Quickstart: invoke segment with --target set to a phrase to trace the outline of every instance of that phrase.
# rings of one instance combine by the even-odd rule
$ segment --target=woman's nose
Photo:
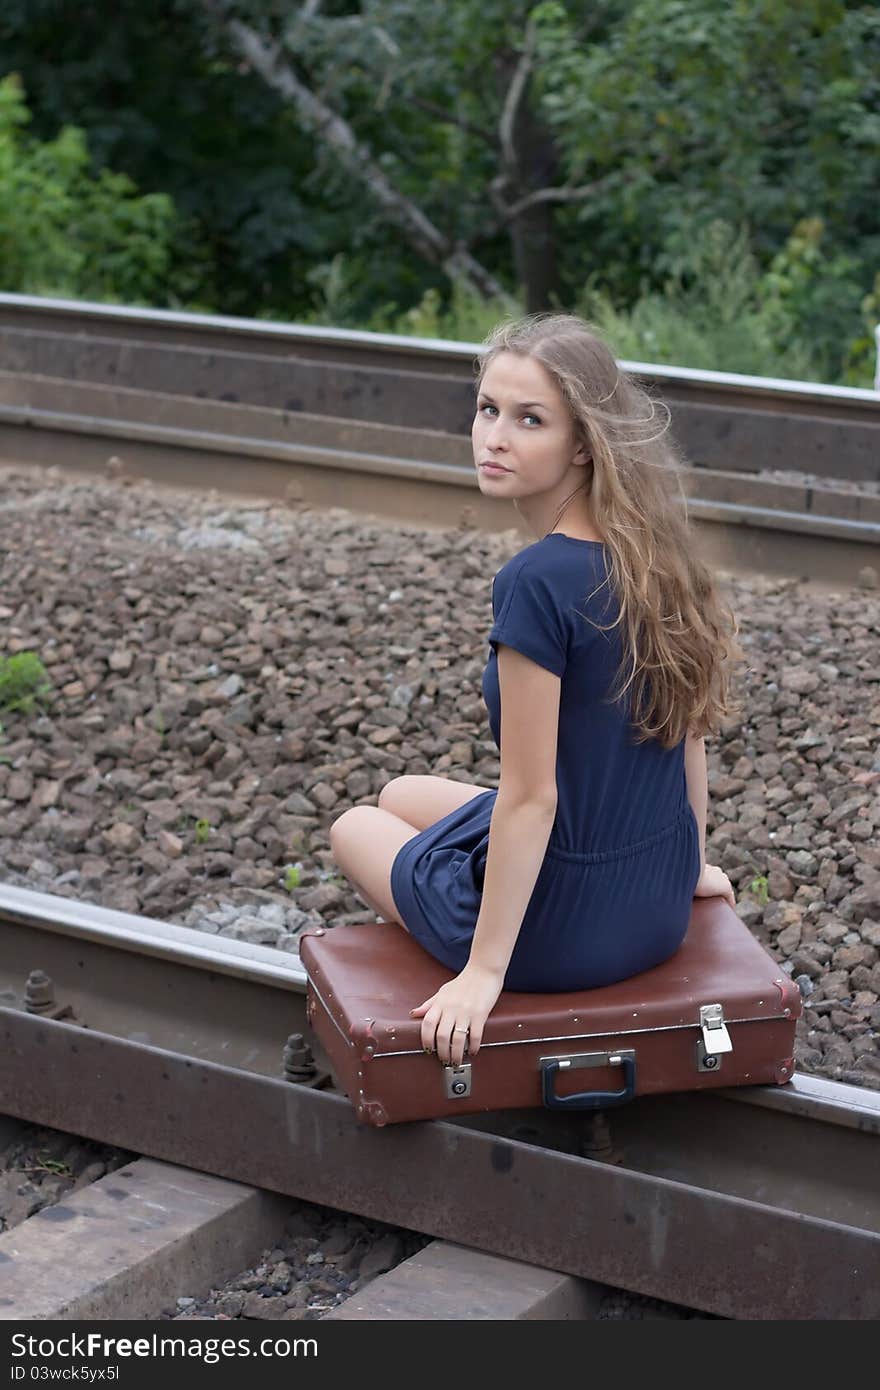
[[[489,428],[485,437],[485,442],[488,447],[493,449],[506,447],[507,439],[507,428],[502,419],[503,418],[499,416],[489,422]]]

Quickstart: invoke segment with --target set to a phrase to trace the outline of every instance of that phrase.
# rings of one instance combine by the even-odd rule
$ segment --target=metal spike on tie
[[[32,970],[28,977],[25,985],[24,1002],[25,1011],[30,1014],[43,1015],[51,1012],[55,1006],[54,985],[52,980],[43,970]]]
[[[24,993],[24,1009],[26,1013],[55,1020],[67,1020],[78,1022],[70,1005],[57,1003],[55,999],[55,987],[52,978],[44,971],[38,969],[31,971],[26,981]]]
[[[302,1034],[294,1033],[288,1037],[282,1052],[282,1066],[284,1078],[292,1082],[303,1083],[311,1080],[316,1076],[317,1068],[311,1049]]]

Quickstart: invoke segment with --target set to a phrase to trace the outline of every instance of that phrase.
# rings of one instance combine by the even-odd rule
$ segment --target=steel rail
[[[21,373],[37,373],[63,382],[86,381],[289,409],[429,429],[442,419],[445,428],[467,436],[473,411],[473,364],[479,346],[195,315],[184,315],[0,295],[0,341],[4,368]],[[707,466],[726,466],[745,473],[783,466],[793,457],[803,472],[879,482],[877,439],[880,428],[880,394],[874,391],[623,361],[670,404],[675,432],[688,456]]]
[[[600,1161],[587,1117],[525,1111],[390,1127],[380,1132],[357,1124],[351,1104],[332,1091],[280,1079],[280,1043],[304,1018],[303,982],[292,959],[265,948],[209,937],[181,928],[0,884],[1,1112],[276,1191],[412,1227],[449,1240],[733,1318],[873,1318],[880,1314],[880,1200],[875,1179],[880,1131],[880,1094],[799,1075],[785,1088],[736,1088],[725,1092],[646,1098],[615,1113],[611,1138],[619,1161]],[[55,975],[57,1017],[36,1016],[20,1007],[24,976],[37,967]]]
[[[357,355],[379,361],[398,356],[417,367],[426,366],[432,371],[440,364],[468,370],[481,349],[478,343],[400,335],[207,314],[200,314],[6,293],[0,293],[0,329],[14,325],[55,323],[82,332],[84,326],[99,326],[102,332],[120,329],[125,337],[158,334],[163,342],[191,342],[239,340],[260,353],[271,346],[284,352],[324,349],[353,360]],[[857,412],[862,406],[874,420],[880,415],[880,396],[875,390],[744,374],[738,374],[621,359],[623,369],[658,384],[677,384],[714,397],[754,395],[788,410],[794,400],[824,413],[831,405]]]
[[[232,457],[246,467],[258,459],[290,464],[302,464],[332,470],[350,470],[413,483],[432,483],[445,488],[461,488],[474,495],[479,489],[472,469],[425,459],[404,459],[328,447],[214,433],[141,422],[116,420],[0,404],[0,425],[9,424],[98,439],[110,439],[117,445],[145,443],[194,452],[209,451]],[[697,520],[791,532],[821,539],[826,537],[869,546],[880,546],[880,520],[843,517],[821,512],[796,511],[778,507],[732,502],[699,495],[687,499],[688,513]],[[694,487],[712,487],[711,470],[699,470],[690,481]],[[880,515],[880,503],[867,499],[862,505]],[[770,483],[765,490],[771,496],[776,487]]]
[[[56,895],[31,890],[0,882],[0,918],[7,927],[17,926],[119,950],[133,951],[140,955],[229,975],[278,988],[304,993],[307,975],[297,956],[255,944],[228,938],[217,938],[209,933]]]

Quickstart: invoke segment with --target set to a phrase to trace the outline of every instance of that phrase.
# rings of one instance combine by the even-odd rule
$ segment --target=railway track
[[[94,471],[114,457],[114,466],[163,481],[292,499],[315,505],[337,504],[423,524],[507,527],[511,516],[480,495],[469,451],[474,345],[223,318],[0,295],[0,454],[9,459]],[[685,473],[689,513],[713,563],[854,583],[867,565],[876,565],[880,520],[880,395],[871,391],[627,363],[670,405],[675,435],[694,466]]]
[[[377,1130],[359,1126],[305,1022],[304,972],[289,954],[17,888],[0,886],[0,1017],[4,1062],[0,1078],[0,1111],[255,1188],[385,1220],[496,1257],[738,1319],[872,1319],[880,1313],[880,1203],[875,1178],[880,1140],[880,1094],[797,1074],[789,1086],[640,1099],[597,1126],[592,1117],[535,1111],[491,1114]],[[314,1067],[303,1054],[296,1033],[311,1045]]]
[[[310,1320],[592,1320],[618,1316],[709,1317],[550,1271],[274,1194],[204,1173],[80,1140],[63,1133],[0,1117],[0,1228],[8,1220],[0,1236],[0,1321],[240,1319],[250,1322]],[[51,1175],[37,1192],[25,1179],[41,1167]],[[26,1181],[16,1192],[18,1211],[3,1201],[4,1189]],[[100,1151],[104,1162],[88,1161]]]

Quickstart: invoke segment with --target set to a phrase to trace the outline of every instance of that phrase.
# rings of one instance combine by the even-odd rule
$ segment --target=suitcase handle
[[[539,1059],[542,1082],[543,1102],[546,1108],[561,1109],[598,1109],[623,1104],[634,1098],[636,1081],[635,1050],[623,1050],[617,1052],[593,1053],[554,1057],[544,1057]],[[555,1092],[555,1077],[561,1071],[581,1067],[593,1067],[619,1064],[623,1068],[624,1086],[620,1091],[586,1091],[566,1096],[558,1096]]]

